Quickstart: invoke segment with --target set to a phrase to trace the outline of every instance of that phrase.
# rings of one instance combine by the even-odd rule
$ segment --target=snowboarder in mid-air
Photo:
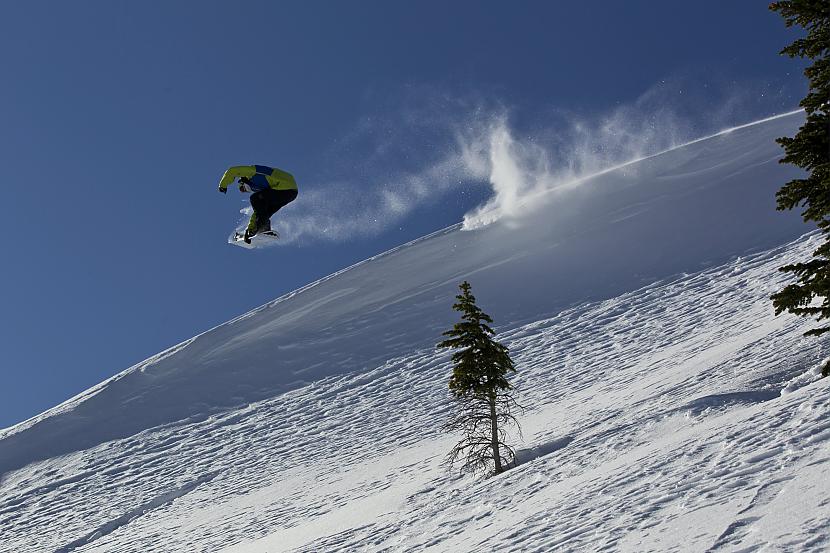
[[[238,237],[250,245],[252,236],[259,234],[278,236],[270,227],[270,217],[281,208],[296,199],[298,192],[297,185],[294,178],[291,174],[276,168],[261,165],[231,166],[224,174],[219,184],[219,191],[226,194],[228,185],[238,178],[240,192],[251,192],[250,201],[253,211],[248,225],[244,233]]]

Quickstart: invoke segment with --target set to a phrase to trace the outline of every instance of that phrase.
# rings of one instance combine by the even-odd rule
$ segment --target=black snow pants
[[[281,190],[275,190],[271,188],[267,188],[253,193],[250,197],[250,202],[254,212],[251,217],[248,227],[249,235],[253,235],[259,232],[270,230],[270,217],[276,213],[279,209],[296,199],[298,193],[297,189]]]

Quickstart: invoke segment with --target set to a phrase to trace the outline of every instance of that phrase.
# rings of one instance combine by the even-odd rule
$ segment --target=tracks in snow
[[[166,493],[160,495],[129,511],[118,517],[106,522],[88,534],[56,549],[54,553],[69,553],[89,544],[107,535],[154,510],[167,505],[190,492],[200,485],[209,481],[216,477],[219,472],[213,472],[198,478]]]

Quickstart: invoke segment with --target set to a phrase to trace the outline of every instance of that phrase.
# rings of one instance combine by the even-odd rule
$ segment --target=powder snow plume
[[[662,87],[654,87],[631,104],[600,115],[586,116],[557,110],[536,116],[532,124],[514,122],[522,115],[500,104],[421,94],[422,105],[391,108],[387,117],[372,117],[360,122],[320,166],[328,167],[329,177],[300,181],[300,198],[275,216],[283,239],[273,245],[325,241],[336,242],[377,235],[401,224],[416,208],[435,204],[467,189],[489,187],[490,195],[482,205],[471,205],[463,218],[463,229],[472,230],[498,221],[519,225],[524,215],[555,200],[550,191],[567,190],[588,177],[686,143],[697,137],[713,134],[744,116],[740,100],[729,94],[707,111],[670,104]],[[239,226],[248,222],[246,210]]]

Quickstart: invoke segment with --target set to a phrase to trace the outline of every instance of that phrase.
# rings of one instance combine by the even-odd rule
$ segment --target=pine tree
[[[825,238],[824,243],[814,252],[812,260],[780,267],[781,271],[795,274],[798,283],[789,285],[771,296],[776,315],[786,311],[801,316],[816,317],[818,322],[830,318],[830,3],[826,0],[787,0],[770,3],[770,9],[780,13],[788,27],[798,25],[807,31],[806,37],[797,40],[782,50],[781,55],[813,59],[813,63],[803,71],[809,82],[809,93],[800,103],[806,113],[806,121],[794,138],[784,137],[777,140],[786,153],[781,162],[795,165],[807,171],[808,175],[788,182],[777,193],[777,210],[790,210],[797,206],[806,208],[802,214],[805,222],[815,221]],[[817,336],[830,331],[830,325],[825,324],[804,334]],[[825,377],[830,371],[829,362],[821,371]],[[820,304],[813,304],[814,298],[821,298]]]
[[[516,372],[507,347],[493,340],[492,319],[477,306],[469,283],[465,280],[460,286],[461,294],[456,296],[457,301],[452,308],[462,313],[462,320],[454,325],[453,329],[443,333],[448,338],[438,344],[437,348],[448,348],[456,350],[452,355],[453,371],[449,383],[449,389],[455,402],[456,412],[445,428],[451,431],[460,431],[464,436],[454,447],[448,456],[449,463],[454,464],[459,458],[464,457],[462,470],[472,471],[487,470],[492,466],[494,475],[501,473],[515,462],[515,451],[505,443],[506,435],[504,426],[514,424],[518,427],[518,422],[512,413],[515,408],[520,408],[511,395],[512,386],[508,380],[508,374]]]

